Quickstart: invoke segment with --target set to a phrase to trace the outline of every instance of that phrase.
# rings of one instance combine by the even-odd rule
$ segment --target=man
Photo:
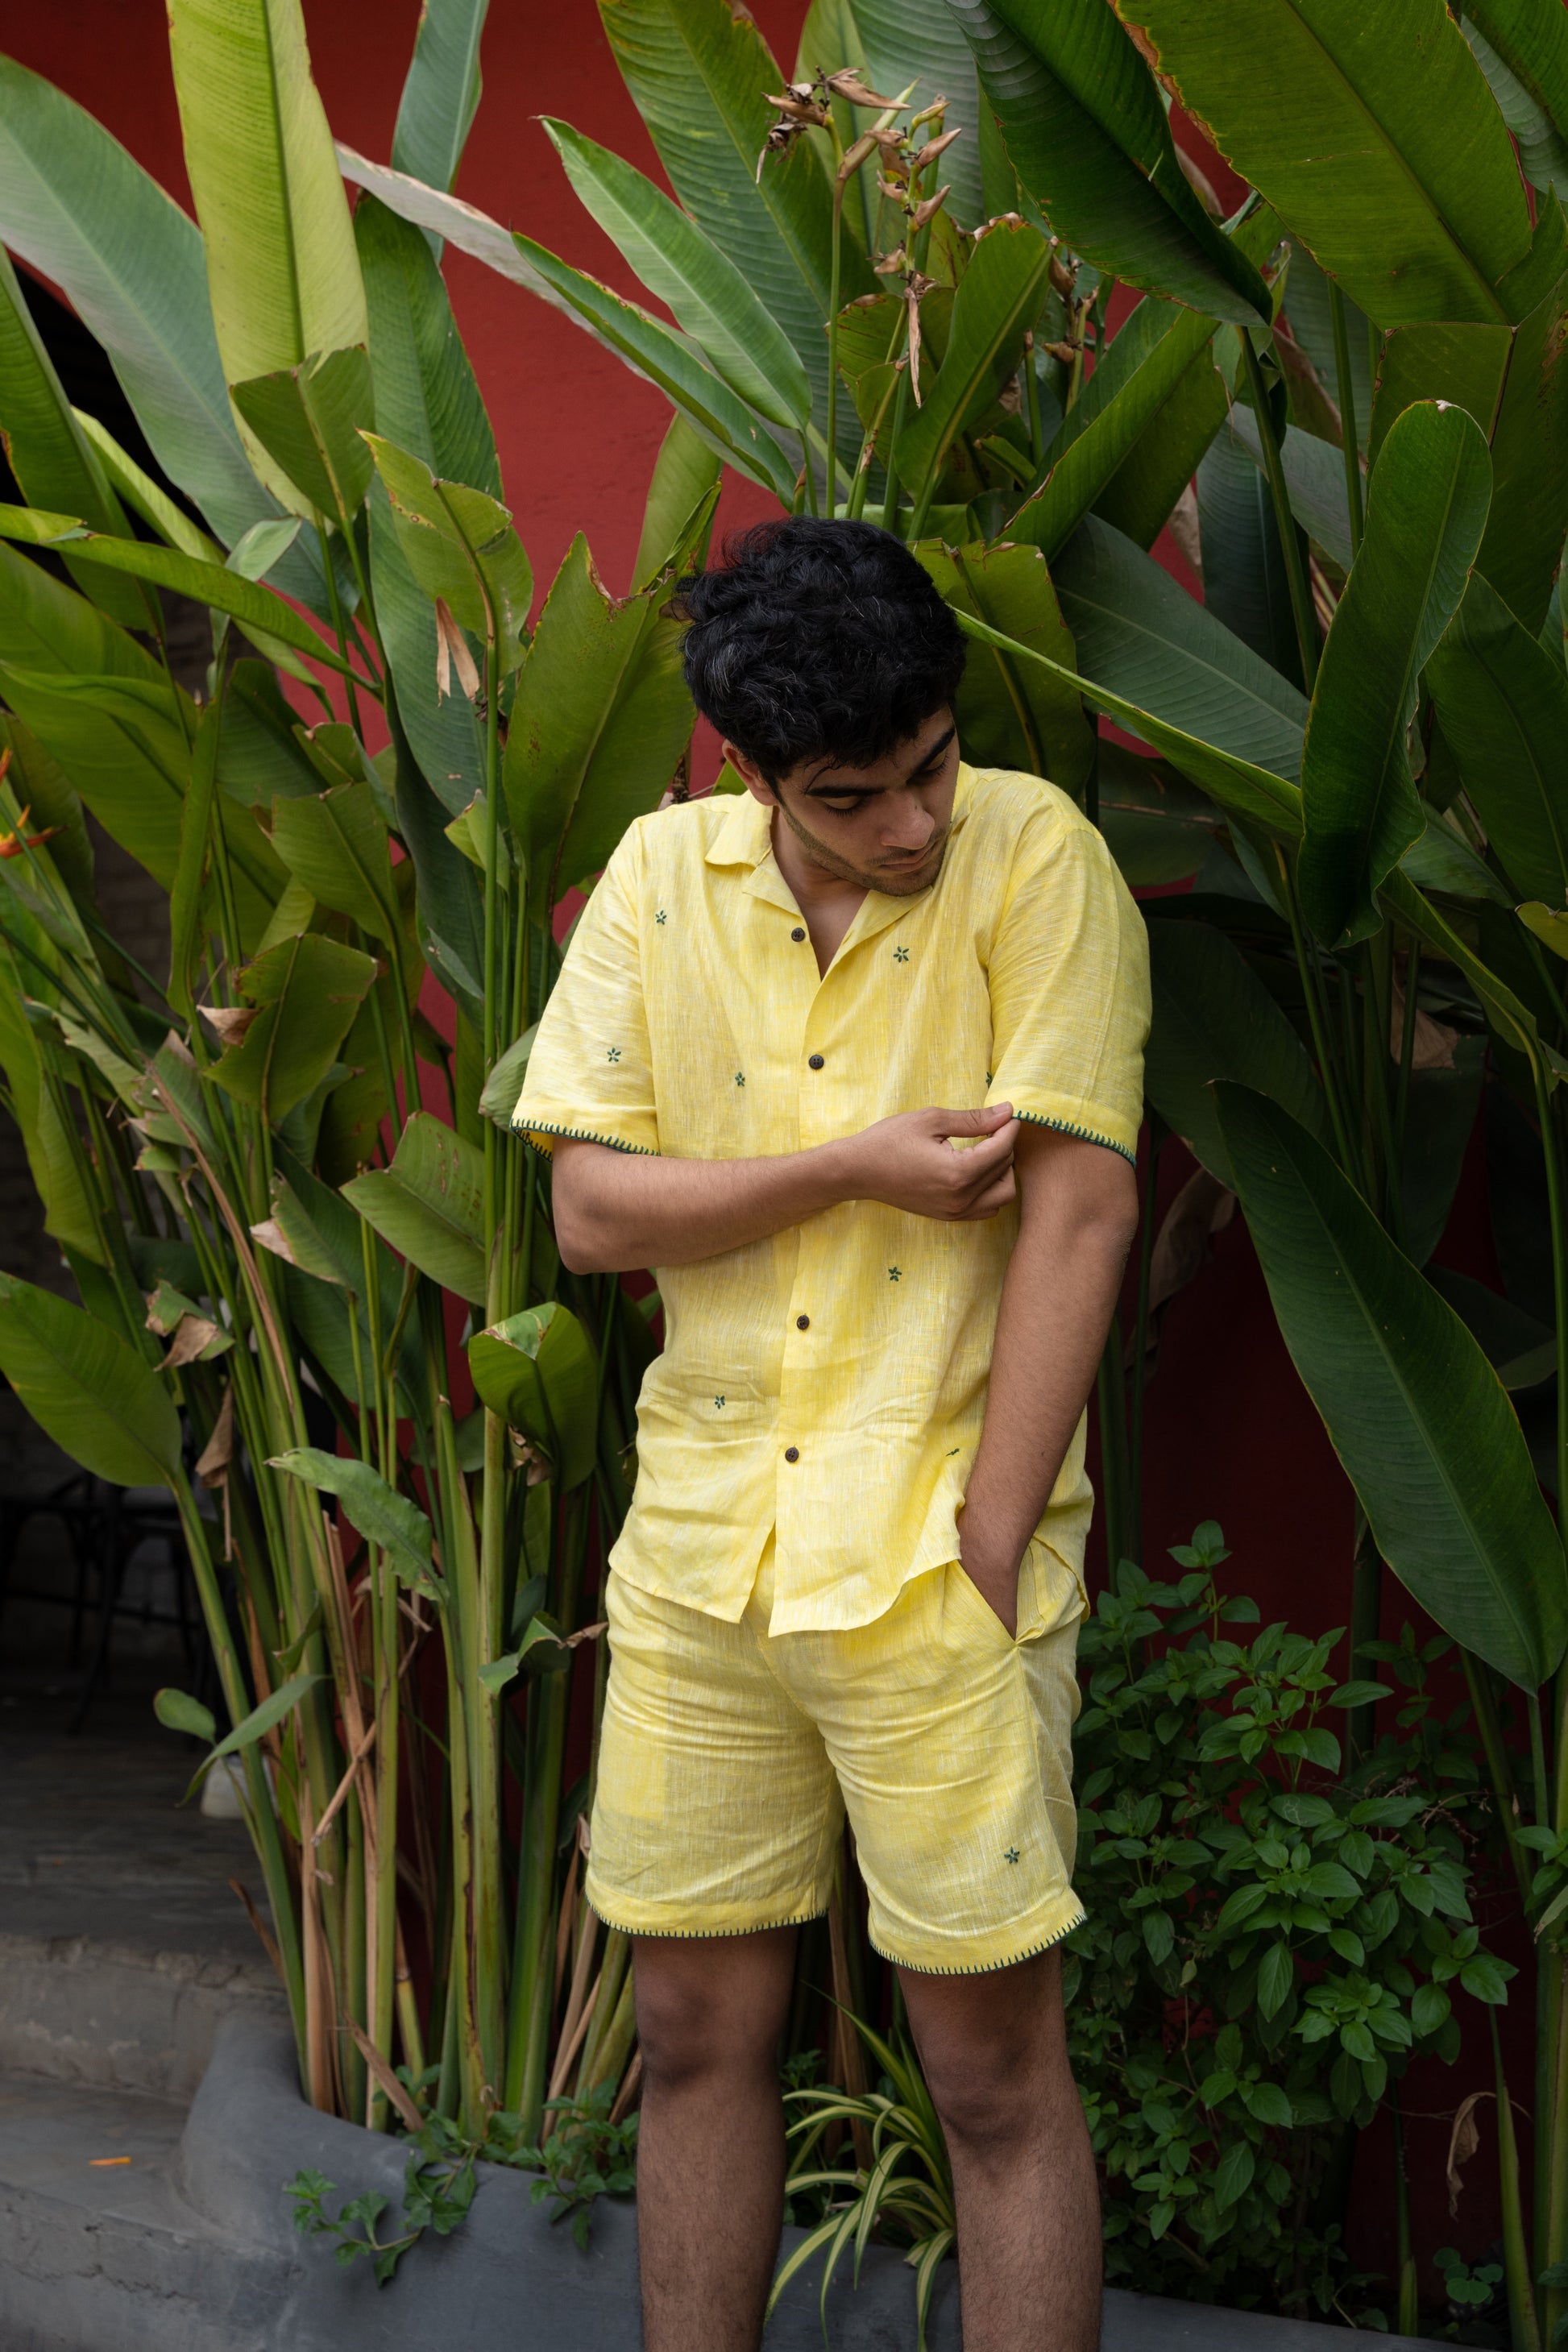
[[[963,766],[952,718],[964,641],[914,557],[868,524],[795,519],[752,530],[684,591],[686,676],[743,787],[634,824],[586,905],[533,1049],[516,1122],[552,1158],[556,1239],[575,1271],[658,1268],[667,1342],[640,1394],[636,1498],[608,1579],[612,1659],[592,1829],[588,1896],[602,1918],[633,1935],[644,2087],[637,2184],[647,2352],[754,2352],[780,2233],[784,2152],[777,2060],[799,1925],[825,1911],[846,1807],[868,1893],[870,1940],[899,1967],[910,2024],[952,2158],[966,2352],[1089,2352],[1099,2343],[1100,2231],[1095,2168],[1066,2055],[1058,1945],[1078,1921],[1069,1746],[1086,1528],[1083,1412],[1136,1221],[1134,1160],[1149,998],[1143,926],[1101,840],[1064,794],[1038,779]]]

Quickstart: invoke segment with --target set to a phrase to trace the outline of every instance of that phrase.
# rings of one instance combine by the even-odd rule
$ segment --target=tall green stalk
[[[1359,456],[1359,440],[1345,301],[1338,279],[1329,278],[1331,330],[1335,360],[1337,397],[1341,418],[1342,440],[1352,562],[1360,548],[1363,527],[1363,487]]]
[[[1236,328],[1249,391],[1257,417],[1261,448],[1282,551],[1305,691],[1310,696],[1315,683],[1319,656],[1317,622],[1301,554],[1298,527],[1290,505],[1281,454],[1260,363],[1247,326]]]

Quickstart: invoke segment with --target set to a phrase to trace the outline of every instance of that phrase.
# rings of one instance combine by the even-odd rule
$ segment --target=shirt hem
[[[1131,1148],[1103,1131],[1089,1128],[1059,1118],[1027,1110],[1016,1110],[1014,1116],[1023,1123],[1042,1127],[1068,1135],[1078,1139],[1089,1140],[1114,1151],[1136,1167],[1137,1154],[1135,1146]]]

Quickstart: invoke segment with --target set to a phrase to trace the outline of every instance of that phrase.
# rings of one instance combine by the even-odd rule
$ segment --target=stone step
[[[275,2333],[274,2315],[288,2286],[289,2262],[216,2229],[190,2204],[181,2186],[180,2145],[188,2109],[179,2101],[31,2074],[0,2074],[0,2341],[8,2352],[270,2352],[288,2340]]]

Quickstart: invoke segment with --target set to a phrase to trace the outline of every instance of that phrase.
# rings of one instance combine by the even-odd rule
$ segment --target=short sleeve
[[[1104,1144],[1134,1160],[1142,1109],[1142,1056],[1150,1022],[1149,956],[1144,922],[1101,836],[1074,811],[1055,823],[1037,822],[1025,828],[989,962],[994,1062],[986,1102],[1010,1102],[1019,1118]]]
[[[557,1138],[588,1140],[632,1152],[658,1154],[659,1143],[642,978],[638,893],[642,846],[635,826],[616,850],[576,924],[557,980],[539,1024],[512,1124],[546,1153]]]

